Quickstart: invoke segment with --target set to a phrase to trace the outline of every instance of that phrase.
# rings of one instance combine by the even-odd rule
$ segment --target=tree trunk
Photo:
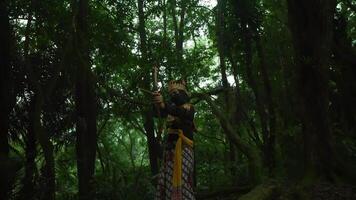
[[[33,17],[33,11],[34,1],[31,1],[28,13],[29,14],[25,31],[24,52],[24,64],[26,69],[28,73],[28,76],[32,85],[35,89],[33,99],[31,103],[33,107],[31,119],[31,124],[33,128],[34,133],[40,144],[43,151],[45,162],[44,166],[44,170],[42,174],[44,181],[43,187],[40,199],[55,200],[55,166],[53,151],[53,145],[48,134],[45,131],[42,122],[42,112],[45,101],[45,95],[50,95],[51,91],[43,92],[44,91],[40,84],[39,80],[36,76],[34,72],[33,67],[29,58],[30,42],[30,37],[31,25]]]
[[[303,135],[305,150],[305,181],[308,182],[316,180],[334,180],[335,173],[336,157],[331,145],[331,136],[328,117],[328,106],[329,102],[328,87],[328,80],[329,62],[333,30],[332,23],[336,4],[335,0],[315,1],[317,0],[288,0],[288,13],[290,29],[292,33],[293,41],[296,57],[297,69],[296,69],[298,85],[297,92],[299,96],[301,114],[300,112],[301,121],[304,127]]]
[[[267,64],[265,60],[265,54],[260,40],[260,36],[257,34],[255,37],[257,52],[259,59],[264,88],[266,97],[266,102],[268,110],[269,128],[267,141],[265,141],[266,164],[269,170],[270,175],[273,175],[273,171],[275,167],[275,145],[276,119],[276,115],[274,107],[275,107],[274,102],[272,96],[272,91],[271,82],[270,84],[268,69]]]
[[[185,77],[187,76],[186,72],[187,73],[184,66],[181,65],[185,64],[183,62],[183,48],[184,36],[185,18],[187,4],[186,0],[182,0],[181,3],[180,19],[179,23],[179,27],[178,40],[176,44],[177,52],[178,65],[183,68],[183,77]]]
[[[260,93],[258,90],[257,84],[254,77],[253,78],[252,67],[252,35],[251,30],[247,29],[249,28],[244,28],[243,32],[244,48],[245,59],[246,69],[247,81],[252,90],[255,97],[256,105],[256,110],[259,116],[261,125],[263,142],[265,147],[268,141],[269,132],[268,129],[268,117],[266,112],[265,111],[265,107],[262,101],[262,98]],[[267,151],[264,147],[264,161],[267,162]],[[247,24],[244,24],[243,27],[247,27]]]
[[[176,53],[178,53],[179,36],[179,31],[178,22],[176,14],[176,8],[177,4],[176,0],[171,0],[170,5],[171,7],[171,11],[173,23],[174,29],[174,39],[175,43]],[[175,67],[178,67],[178,54],[177,54],[175,58]]]
[[[238,182],[236,181],[237,173],[237,159],[235,144],[233,143],[229,140],[229,153],[230,165],[231,181],[232,185],[236,185]]]
[[[274,131],[272,135],[270,130],[275,131],[275,117],[274,110],[272,102],[271,91],[271,87],[269,83],[268,76],[266,68],[264,61],[264,56],[260,42],[257,27],[258,19],[253,19],[253,16],[258,15],[258,11],[254,2],[250,4],[246,1],[242,0],[232,1],[234,8],[234,12],[235,16],[240,22],[240,27],[238,27],[242,33],[242,40],[244,48],[244,53],[246,68],[246,72],[247,82],[249,86],[250,86],[255,97],[256,105],[256,110],[259,116],[261,126],[263,142],[264,163],[268,166],[270,173],[274,165]],[[260,58],[260,65],[262,72],[263,80],[268,103],[270,104],[265,105],[262,93],[260,92],[252,70],[252,65],[253,49],[252,49],[254,38],[256,43],[257,52]],[[274,118],[271,121],[270,117]]]
[[[217,5],[216,26],[217,46],[218,51],[219,55],[220,65],[220,69],[222,85],[225,90],[224,95],[226,105],[225,109],[227,110],[225,111],[229,111],[229,84],[227,78],[225,56],[224,41],[224,32],[225,28],[224,23],[225,25],[224,18],[224,12],[226,3],[225,0],[219,0]]]
[[[237,133],[230,121],[217,105],[211,100],[209,96],[203,96],[204,100],[205,99],[212,110],[213,114],[217,117],[221,125],[224,132],[231,142],[247,157],[248,161],[249,174],[250,178],[252,184],[257,184],[261,182],[262,165],[259,153],[254,148],[254,147],[249,145],[243,141]]]
[[[232,71],[234,77],[235,85],[235,89],[234,93],[235,97],[235,107],[233,111],[234,112],[233,116],[233,120],[236,124],[240,124],[242,120],[244,117],[247,118],[247,116],[245,116],[245,111],[243,105],[241,101],[242,101],[241,95],[239,78],[238,73],[238,67],[236,62],[232,54],[233,54],[232,49],[229,53],[228,51],[228,58],[231,65]]]
[[[76,27],[75,32],[74,47],[78,53],[77,57],[78,59],[76,71],[76,81],[75,96],[77,120],[76,124],[77,140],[76,144],[77,158],[77,164],[79,188],[79,200],[90,200],[95,198],[95,190],[93,182],[93,178],[95,170],[96,149],[97,137],[97,98],[95,90],[95,83],[91,69],[88,31],[89,24],[88,20],[89,10],[89,4],[88,0],[80,0],[76,2],[77,9],[73,9],[75,14],[77,10],[76,20]]]
[[[25,138],[25,152],[26,156],[25,171],[25,175],[22,181],[23,185],[22,189],[21,190],[21,194],[19,199],[24,200],[36,198],[34,196],[35,192],[34,191],[35,185],[34,180],[34,176],[36,169],[36,165],[35,160],[37,151],[36,150],[36,138],[34,126],[33,121],[35,109],[35,101],[34,99],[30,102],[29,115],[29,119],[30,117],[29,124],[27,134],[24,138]]]
[[[1,66],[0,71],[1,69],[0,77],[1,75],[0,81],[1,85],[0,86],[1,91],[0,96],[1,105],[0,120],[0,138],[1,136],[0,145],[0,156],[7,157],[9,152],[8,136],[9,120],[9,116],[11,109],[10,107],[11,103],[10,104],[11,85],[8,84],[11,83],[11,66],[10,49],[11,33],[8,14],[7,9],[6,1],[1,1],[0,8],[0,26],[2,31],[0,33],[1,44],[0,49],[0,62]]]
[[[41,121],[43,120],[41,117],[42,113],[42,109],[44,104],[44,98],[41,92],[39,90],[38,93],[34,95],[34,107],[32,119],[31,118],[34,131],[43,151],[45,161],[42,174],[41,174],[44,181],[42,186],[41,197],[40,199],[47,200],[55,200],[55,165],[53,151],[53,145],[48,134],[45,131]]]
[[[179,15],[180,18],[178,23],[176,10],[177,6],[177,1],[175,0],[171,0],[172,18],[173,20],[174,32],[176,55],[175,59],[176,57],[175,65],[176,67],[181,69],[182,76],[186,81],[187,76],[187,72],[184,66],[183,53],[184,32],[185,22],[185,18],[187,6],[187,2],[186,0],[182,0],[181,3],[181,7]]]
[[[13,92],[13,85],[11,73],[11,43],[12,39],[11,34],[11,30],[9,22],[9,18],[7,8],[7,1],[1,1],[0,4],[0,57],[0,177],[0,199],[8,199],[8,193],[11,187],[11,183],[13,179],[13,173],[11,173],[14,169],[10,169],[9,149],[8,136],[9,122],[10,124],[9,118],[12,108],[15,103],[15,100]]]
[[[169,42],[167,32],[168,32],[167,27],[168,29],[167,17],[168,19],[167,14],[168,0],[162,0],[162,9],[163,27],[163,39],[162,46],[164,50],[163,53],[163,55],[162,62],[164,59],[167,60],[167,63],[170,63],[169,48]],[[172,79],[172,69],[169,67],[167,67],[165,71],[167,75],[166,75],[169,81],[170,80]]]
[[[149,153],[149,157],[151,169],[151,172],[153,176],[157,175],[159,171],[158,161],[159,155],[158,146],[154,133],[154,124],[153,115],[152,111],[146,111],[144,114],[144,128],[147,136],[147,140]],[[154,182],[156,181],[155,179]]]
[[[158,144],[154,134],[154,126],[153,111],[151,107],[143,112],[144,127],[146,134],[149,153],[151,172],[153,176],[157,175],[159,170],[158,163],[159,153],[158,148],[159,150],[159,144]],[[141,60],[141,69],[145,71],[149,71],[149,67],[148,63],[150,63],[148,56],[149,55],[147,47],[147,36],[145,28],[144,4],[143,0],[137,0],[138,5],[139,25],[140,46],[140,50],[142,55]],[[143,77],[142,88],[150,90],[150,77]],[[146,94],[146,98],[150,100],[151,96]]]
[[[233,111],[231,104],[230,95],[230,86],[227,77],[226,69],[227,70],[225,59],[226,61],[226,55],[225,55],[227,51],[225,45],[226,47],[225,37],[226,39],[225,30],[225,18],[224,14],[226,9],[226,0],[218,0],[217,8],[216,21],[216,26],[217,46],[220,62],[220,69],[222,86],[224,89],[224,94],[225,105],[223,108],[227,114],[228,119],[232,123],[240,123],[236,121],[236,112],[229,113]],[[236,150],[234,144],[231,142],[230,137],[227,137],[229,145],[229,159],[231,176],[233,184],[236,184],[236,169],[235,165],[236,159]],[[238,83],[236,83],[236,87],[238,87]],[[240,90],[237,88],[237,92]]]

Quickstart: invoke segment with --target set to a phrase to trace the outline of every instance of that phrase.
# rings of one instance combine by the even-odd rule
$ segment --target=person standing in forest
[[[158,178],[158,183],[155,198],[157,200],[195,200],[193,189],[194,165],[193,140],[193,134],[195,127],[193,122],[195,111],[193,107],[189,102],[189,96],[186,88],[186,84],[184,80],[177,80],[175,81],[170,81],[168,85],[168,90],[170,98],[170,101],[164,101],[162,95],[158,91],[153,93],[153,99],[156,109],[158,117],[166,118],[167,136],[166,134],[164,145],[164,154],[163,161]]]

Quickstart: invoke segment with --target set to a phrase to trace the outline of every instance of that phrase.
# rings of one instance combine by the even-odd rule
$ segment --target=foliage
[[[154,194],[154,179],[151,173],[147,135],[143,113],[151,108],[151,100],[139,88],[153,88],[153,84],[144,86],[146,80],[152,81],[152,64],[160,65],[159,80],[163,95],[167,98],[166,83],[173,78],[186,78],[197,111],[195,122],[198,130],[195,135],[196,183],[197,191],[214,190],[222,187],[254,185],[251,176],[251,157],[231,138],[212,106],[217,105],[234,129],[234,135],[263,159],[261,181],[271,178],[284,182],[299,181],[304,174],[304,127],[300,112],[301,104],[297,91],[298,79],[296,75],[297,61],[293,37],[290,30],[287,1],[211,0],[172,0],[144,1],[145,26],[148,58],[145,63],[142,52],[137,2],[126,0],[89,1],[88,37],[90,65],[89,69],[97,98],[98,115],[96,124],[98,139],[96,149],[95,173],[93,182],[96,199],[152,199]],[[11,199],[22,199],[25,193],[25,179],[32,185],[32,199],[42,199],[46,182],[46,156],[48,151],[40,139],[44,134],[53,148],[56,199],[77,199],[78,185],[76,146],[76,131],[78,124],[76,120],[75,95],[77,63],[82,59],[78,55],[74,6],[79,1],[16,0],[6,1],[11,28],[11,60],[12,82],[16,96],[13,108],[9,116],[9,135],[10,157],[22,164],[16,172],[16,178],[11,190]],[[342,0],[337,2],[334,22],[334,34],[340,36],[333,40],[328,82],[329,99],[328,114],[332,138],[332,146],[350,170],[356,164],[355,117],[355,88],[354,74],[356,35],[355,2]],[[271,135],[272,109],[275,113],[275,142],[271,151],[274,156],[275,164],[271,172],[263,128],[265,122]],[[354,175],[349,177],[340,172],[333,181],[341,183],[355,184]],[[33,121],[36,112],[40,117],[38,123],[44,128],[42,136]],[[199,94],[223,89],[209,96],[213,105]],[[43,105],[36,111],[36,100],[43,95]],[[182,42],[182,61],[179,57],[179,42]],[[223,73],[227,74],[228,86],[224,85]],[[155,119],[155,130],[159,130],[159,120]],[[268,72],[265,80],[262,61]],[[175,26],[182,31],[180,39]],[[261,119],[264,112],[267,116],[267,121]],[[245,46],[251,44],[250,53]],[[262,48],[263,58],[260,53],[259,44]],[[250,65],[247,57],[249,53],[251,57]],[[270,84],[270,92],[266,87],[266,83]]]

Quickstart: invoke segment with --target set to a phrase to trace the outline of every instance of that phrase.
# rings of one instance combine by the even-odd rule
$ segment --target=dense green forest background
[[[159,66],[159,86],[167,98],[166,84],[169,80],[182,78],[187,80],[192,102],[197,110],[195,122],[198,130],[194,137],[195,145],[196,192],[199,199],[355,199],[356,161],[356,2],[348,0],[96,0],[0,0],[0,199],[90,200],[95,199],[153,200],[155,179],[161,160],[160,140],[156,132],[161,132],[164,122],[153,117],[151,96],[138,88],[153,90],[152,66]]]

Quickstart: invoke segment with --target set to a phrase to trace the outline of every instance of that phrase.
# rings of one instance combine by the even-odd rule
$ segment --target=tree
[[[97,112],[98,106],[96,92],[96,83],[92,70],[91,72],[90,55],[90,50],[89,43],[90,39],[88,34],[89,28],[89,23],[88,19],[89,13],[89,4],[88,0],[81,0],[73,2],[73,9],[75,24],[73,32],[73,45],[77,59],[73,64],[75,68],[74,78],[75,82],[75,94],[76,116],[76,129],[77,139],[76,143],[77,159],[77,166],[79,185],[79,199],[84,200],[94,199],[94,186],[93,177],[95,169],[97,134]]]
[[[151,172],[154,176],[157,174],[159,169],[158,165],[159,151],[158,152],[159,147],[154,132],[154,126],[153,111],[151,106],[143,111],[144,128],[146,133],[149,152],[150,164],[151,168]],[[149,72],[150,67],[153,66],[152,60],[148,58],[150,55],[147,44],[147,38],[145,22],[144,5],[144,0],[137,0],[138,5],[139,25],[138,29],[140,40],[140,49],[141,55],[140,64],[141,70],[146,71],[144,72]],[[144,89],[150,89],[150,77],[146,75],[143,78],[141,84]],[[150,98],[150,96],[146,94],[146,98]]]
[[[11,52],[12,52],[12,31],[9,23],[8,8],[8,1],[1,1],[0,6],[0,26],[1,30],[0,37],[0,92],[0,167],[0,176],[2,177],[0,181],[0,199],[7,199],[9,190],[11,187],[11,183],[14,177],[15,172],[13,168],[14,163],[10,160],[9,155],[9,133],[10,113],[12,110],[15,103],[15,97],[13,85],[12,74],[12,62],[13,60]]]
[[[203,0],[115,1],[99,1],[3,0],[0,6],[0,199],[117,199],[148,200],[153,198],[155,183],[154,178],[158,171],[161,154],[159,132],[165,138],[162,120],[155,120],[150,94],[141,92],[139,88],[157,90],[152,84],[152,66],[160,66],[159,81],[163,96],[167,96],[165,88],[168,80],[183,78],[187,80],[192,102],[196,110],[195,123],[198,131],[194,136],[196,171],[196,190],[199,197],[226,199],[247,198],[292,199],[327,194],[329,199],[336,193],[346,199],[353,199],[352,185],[355,181],[354,167],[356,166],[355,117],[356,84],[355,79],[355,3],[349,0],[327,0],[323,1],[291,0],[283,1],[229,0],[207,1]],[[291,185],[286,191],[284,185]]]
[[[261,25],[262,16],[259,10],[258,3],[254,1],[248,1],[240,0],[231,2],[233,8],[233,12],[236,19],[235,25],[241,34],[241,37],[244,54],[244,62],[246,69],[246,79],[254,94],[256,105],[256,110],[259,116],[261,127],[263,142],[264,161],[271,174],[275,165],[274,156],[276,116],[272,96],[272,91],[267,68],[264,51],[262,47],[261,38],[259,30]],[[253,57],[255,48],[256,49],[259,61],[259,65],[264,87],[262,91],[258,86],[258,77],[254,76],[253,61]]]
[[[337,1],[330,0],[322,2],[316,1],[300,1],[288,0],[289,24],[292,33],[295,52],[295,56],[297,80],[297,92],[299,96],[301,113],[300,118],[303,125],[303,133],[305,160],[305,176],[306,180],[324,179],[329,180],[334,180],[337,165],[336,156],[331,144],[332,138],[329,122],[329,115],[328,111],[329,103],[329,91],[328,86],[329,74],[330,56],[332,44],[333,26],[333,18]]]

